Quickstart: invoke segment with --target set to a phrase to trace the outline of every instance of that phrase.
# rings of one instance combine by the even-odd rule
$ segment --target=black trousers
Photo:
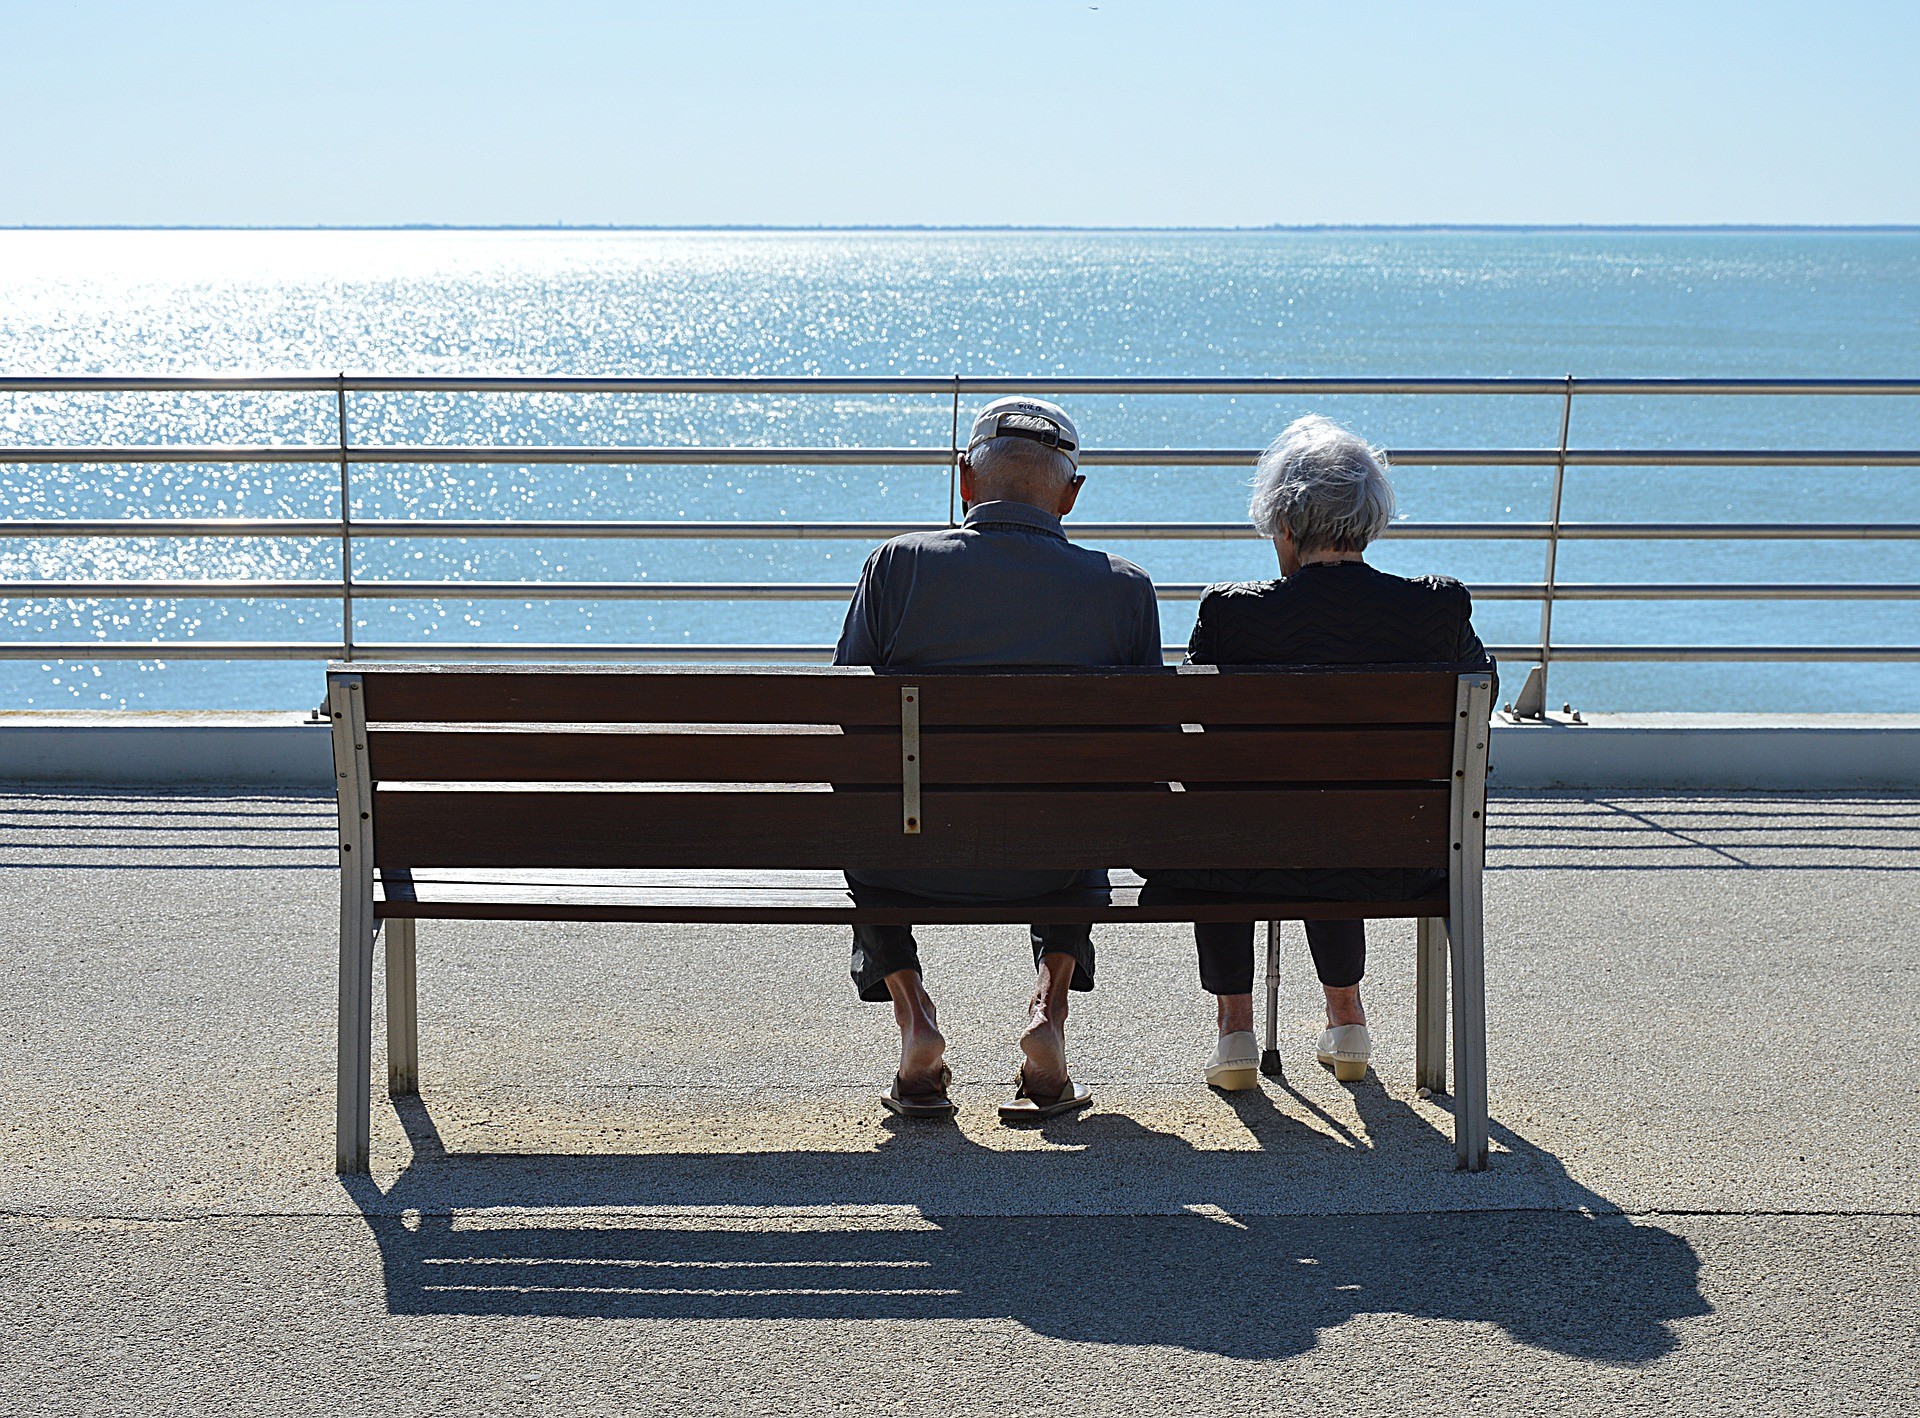
[[[1022,899],[1077,887],[1104,889],[1107,885],[1106,872],[851,872],[845,873],[858,902],[865,887],[960,904],[979,904]],[[862,1001],[885,1002],[890,998],[885,982],[886,976],[900,970],[922,971],[911,925],[854,925],[851,976]],[[1075,960],[1071,989],[1086,992],[1094,988],[1095,954],[1090,924],[1036,924],[1029,927],[1035,965],[1045,953],[1067,954]]]
[[[1252,992],[1255,975],[1254,925],[1248,921],[1223,923],[1195,923],[1194,930],[1202,988],[1216,995],[1244,995]],[[1348,987],[1358,984],[1364,976],[1366,947],[1363,921],[1358,920],[1304,921],[1309,949],[1321,984],[1331,987]]]
[[[1332,870],[1140,870],[1151,886],[1196,891],[1281,896],[1304,900],[1409,900],[1424,897],[1446,881],[1445,871],[1385,869]],[[1251,993],[1254,976],[1253,923],[1195,924],[1202,987],[1215,995]],[[1304,922],[1318,978],[1324,986],[1343,988],[1358,984],[1364,976],[1366,951],[1364,923],[1357,920]]]

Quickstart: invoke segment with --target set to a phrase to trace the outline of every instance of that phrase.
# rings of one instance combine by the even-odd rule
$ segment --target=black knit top
[[[1471,595],[1459,581],[1445,577],[1403,578],[1357,561],[1309,564],[1282,580],[1214,585],[1204,593],[1189,647],[1187,663],[1226,665],[1306,664],[1331,665],[1422,663],[1493,669],[1493,662],[1471,624]]]

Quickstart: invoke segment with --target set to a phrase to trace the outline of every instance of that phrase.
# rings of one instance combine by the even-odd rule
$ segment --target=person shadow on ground
[[[1419,1210],[1419,1185],[1360,1215],[1351,1194],[1370,1150],[1405,1149],[1407,1165],[1440,1187],[1453,1178],[1450,1140],[1372,1080],[1349,1086],[1367,1134],[1362,1140],[1282,1080],[1280,1086],[1321,1121],[1317,1128],[1282,1110],[1266,1091],[1222,1095],[1258,1147],[1211,1151],[1117,1113],[1096,1111],[1046,1125],[1046,1148],[985,1148],[954,1126],[891,1120],[876,1150],[558,1155],[448,1151],[420,1098],[396,1100],[414,1158],[385,1192],[367,1178],[342,1179],[377,1241],[393,1313],[693,1319],[1012,1319],[1040,1334],[1087,1343],[1168,1346],[1238,1358],[1274,1359],[1311,1351],[1322,1333],[1364,1313],[1492,1323],[1523,1344],[1609,1365],[1644,1365],[1676,1347],[1675,1321],[1708,1313],[1692,1245],[1658,1226],[1634,1220],[1569,1177],[1557,1159],[1496,1124],[1496,1171],[1525,1168],[1558,1199],[1553,1208]],[[1296,1172],[1322,1179],[1327,1214],[1262,1214],[1260,1202]],[[1293,1195],[1286,1210],[1313,1210],[1313,1195]]]

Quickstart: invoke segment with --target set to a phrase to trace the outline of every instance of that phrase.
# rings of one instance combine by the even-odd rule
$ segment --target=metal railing
[[[1579,540],[1920,540],[1920,523],[1784,523],[1567,522],[1561,518],[1568,469],[1586,467],[1920,467],[1920,449],[1577,449],[1568,442],[1576,396],[1917,396],[1920,380],[1301,378],[1152,378],[952,376],[698,377],[339,376],[0,376],[0,393],[311,393],[332,395],[336,438],[330,443],[291,445],[72,445],[0,447],[0,464],[306,464],[338,467],[339,518],[0,519],[0,537],[337,538],[340,575],[326,580],[20,580],[0,582],[0,599],[237,598],[339,601],[342,633],[337,641],[16,641],[0,643],[0,659],[280,659],[802,661],[826,658],[829,647],[788,645],[368,643],[356,638],[356,600],[845,600],[850,584],[802,582],[503,581],[360,579],[353,570],[355,540],[410,538],[541,538],[877,540],[949,522],[438,520],[355,519],[353,469],[373,465],[909,466],[947,469],[950,515],[955,509],[961,397],[1019,392],[1059,395],[1527,395],[1559,398],[1558,443],[1549,447],[1391,449],[1395,466],[1543,467],[1552,473],[1545,521],[1395,523],[1389,538],[1542,541],[1545,557],[1540,581],[1473,585],[1478,599],[1540,602],[1538,641],[1490,647],[1503,659],[1538,665],[1530,695],[1544,696],[1544,669],[1553,662],[1644,661],[1920,662],[1920,645],[1609,645],[1556,643],[1553,610],[1564,601],[1920,600],[1920,583],[1568,583],[1557,576],[1560,543]],[[391,445],[352,442],[350,397],[369,394],[852,394],[932,397],[952,404],[948,444],[883,447]],[[1260,450],[1249,448],[1087,448],[1084,465],[1119,467],[1246,467]],[[1253,537],[1244,522],[1075,522],[1075,536],[1091,541]],[[1158,586],[1165,599],[1195,600],[1205,588],[1197,583]]]

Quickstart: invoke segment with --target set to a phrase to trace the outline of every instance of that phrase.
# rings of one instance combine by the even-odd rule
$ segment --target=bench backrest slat
[[[1143,789],[925,793],[921,834],[902,834],[898,794],[881,791],[623,792],[379,788],[375,794],[375,863],[382,867],[748,867],[904,869],[1079,869],[1091,866],[1174,867],[1446,867],[1449,797],[1441,784],[1393,788],[1287,788],[1178,793]]]
[[[774,671],[669,667],[433,667],[336,665],[360,684],[376,863],[385,868],[732,868],[1447,867],[1460,677],[1452,667],[886,672],[824,666]],[[903,730],[903,693],[912,688],[920,728]]]
[[[1215,728],[1210,732],[1170,732],[1139,729],[974,731],[933,729],[922,736],[922,778],[929,785],[1390,781],[1444,779],[1450,770],[1453,735],[1446,726],[1411,725],[1388,728]],[[841,729],[837,726],[789,726],[789,732],[683,732],[669,728],[634,732],[527,731],[511,727],[430,726],[384,729],[375,725],[369,743],[372,777],[381,781],[548,782],[822,782],[840,785],[899,785],[904,775],[898,730]]]
[[[802,667],[745,671],[672,668],[361,667],[369,722],[714,723],[818,723],[897,728],[900,721],[899,688],[904,681],[923,685],[922,726],[1079,727],[1187,722],[1258,725],[1448,723],[1455,707],[1452,678],[1429,669],[1216,670],[1209,667],[1047,672],[925,670],[879,674],[857,668]],[[1275,682],[1293,681],[1292,693]]]

